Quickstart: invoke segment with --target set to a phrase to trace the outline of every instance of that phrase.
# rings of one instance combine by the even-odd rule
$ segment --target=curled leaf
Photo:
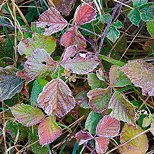
[[[45,28],[45,30],[44,35],[48,36],[59,31],[60,31],[66,27],[68,23],[67,22],[60,14],[59,11],[52,7],[50,7],[50,8],[40,15],[39,20],[37,23],[36,21],[37,27]],[[46,28],[46,26],[49,26],[49,28]]]
[[[47,83],[43,89],[42,93],[39,95],[38,100],[39,103],[48,115],[54,114],[60,118],[67,114],[69,112],[74,108],[76,103],[75,102],[74,98],[71,93],[71,91],[67,85],[63,80],[59,79],[54,79]]]

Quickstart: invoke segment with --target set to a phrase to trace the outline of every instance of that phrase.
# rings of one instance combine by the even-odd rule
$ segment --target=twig
[[[113,0],[116,2],[120,4],[130,8],[130,9],[134,9],[134,8],[126,4],[116,0]]]

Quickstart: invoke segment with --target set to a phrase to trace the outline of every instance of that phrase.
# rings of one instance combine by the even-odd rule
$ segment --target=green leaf
[[[40,106],[37,101],[37,99],[39,95],[42,91],[44,86],[49,82],[43,78],[45,77],[42,77],[34,81],[31,94],[30,101],[32,106],[39,106],[40,108]]]
[[[139,9],[141,17],[142,20],[145,21],[153,21],[154,19],[154,3],[150,2],[152,3],[149,3],[142,5]]]
[[[115,92],[112,97],[109,103],[108,109],[109,108],[113,109],[112,110],[111,114],[110,115],[115,118],[122,121],[132,124],[136,123],[135,122],[135,108],[125,96],[117,92]]]
[[[107,14],[103,13],[101,17],[102,22],[104,23],[108,23],[110,21],[111,17],[111,16],[108,12]]]
[[[85,129],[87,129],[91,134],[95,134],[96,132],[96,127],[98,123],[103,117],[104,116],[100,114],[93,111],[91,111],[88,116],[85,123]]]
[[[122,28],[123,25],[121,21],[119,20],[118,20],[112,24],[115,28],[118,28],[116,29]]]
[[[109,76],[110,82],[110,86],[115,87],[123,87],[127,85],[130,85],[131,83],[130,79],[121,71],[119,70],[120,68],[120,66],[114,65],[112,65],[110,69]]]
[[[147,0],[131,0],[133,1],[133,5],[134,7],[138,7],[142,5],[147,3],[149,1]]]
[[[145,154],[148,149],[148,139],[145,133],[141,135],[134,139],[128,143],[124,145],[120,148],[119,147],[120,153],[129,154]],[[137,126],[133,126],[131,125],[125,124],[125,126],[124,126],[120,135],[120,140],[121,144],[122,144],[128,141],[129,140],[130,140],[137,135],[143,132],[143,131],[140,127],[136,125]]]
[[[22,82],[20,77],[16,76],[17,69],[11,66],[8,66],[4,68],[0,67],[0,102],[4,100],[12,98],[15,94],[20,92],[22,89],[23,82]]]
[[[44,49],[49,53],[51,54],[55,49],[56,45],[56,41],[54,37],[50,36],[47,36],[39,34],[34,34],[33,33],[32,38],[28,38],[25,40],[20,41],[18,45],[18,51],[20,55],[26,54],[25,55],[28,57],[32,55],[34,50],[38,48],[43,49]]]
[[[129,20],[135,25],[138,26],[140,22],[141,19],[139,10],[135,8],[136,9],[131,10],[128,15]]]
[[[18,104],[12,107],[10,107],[12,113],[16,120],[20,123],[22,123],[22,125],[27,126],[31,126],[37,124],[43,120],[45,116],[43,112],[40,109],[32,107],[33,106],[22,104]]]
[[[154,21],[148,21],[147,23],[146,21],[146,26],[148,31],[152,38],[153,37],[154,39]]]
[[[106,88],[107,87],[105,83],[102,81],[98,79],[97,75],[93,73],[89,73],[88,76],[88,83],[91,87],[91,89],[102,88]]]
[[[107,33],[106,37],[114,43],[120,36],[120,32],[113,26],[110,26]]]

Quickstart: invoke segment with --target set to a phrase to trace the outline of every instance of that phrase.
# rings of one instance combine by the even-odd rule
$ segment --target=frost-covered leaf
[[[151,124],[152,120],[152,117],[150,115],[149,117],[145,117],[143,120],[142,127],[147,127]]]
[[[77,49],[85,49],[86,47],[86,39],[78,32],[77,31],[76,27],[72,27],[74,28],[71,28],[62,35],[60,41],[61,45],[65,46],[63,47],[68,47],[72,45],[76,45],[77,47]]]
[[[119,71],[120,67],[121,66],[113,65],[112,65],[110,69],[109,76],[110,82],[110,86],[115,87],[123,87],[127,85],[130,85],[131,83],[130,79],[120,70]]]
[[[120,32],[113,26],[110,26],[107,33],[106,37],[114,43],[120,36]]]
[[[138,7],[142,5],[147,3],[149,1],[147,0],[132,0],[133,4],[134,7]]]
[[[142,94],[144,95],[149,94],[150,96],[154,96],[154,67],[153,65],[142,60],[136,60],[132,61],[129,61],[126,65],[119,69],[121,70],[127,75],[135,86],[138,87],[142,88]]]
[[[71,91],[67,85],[63,80],[59,79],[54,79],[47,83],[43,89],[42,93],[39,95],[38,100],[39,103],[48,115],[54,114],[60,118],[67,114],[71,110],[74,108],[76,103],[75,102],[74,98],[71,93]]]
[[[144,21],[153,21],[154,19],[154,2],[152,3],[153,2],[142,5],[139,9],[140,11],[141,19]]]
[[[36,33],[32,35],[32,38],[28,38],[25,40],[21,40],[18,45],[18,51],[20,55],[26,54],[25,55],[28,57],[32,55],[34,50],[39,48],[41,49],[45,49],[48,53],[52,53],[55,49],[56,45],[56,39],[54,37],[50,36],[45,36],[40,34],[36,34]]]
[[[131,10],[128,15],[129,20],[135,25],[138,26],[140,22],[141,19],[139,10],[135,8],[136,9]]]
[[[10,107],[12,113],[15,118],[18,122],[22,123],[22,125],[27,126],[31,126],[37,124],[42,121],[45,116],[41,110],[37,108],[35,108],[29,105],[23,104],[18,104],[12,107]]]
[[[45,77],[42,77],[34,81],[31,93],[30,101],[32,106],[40,106],[37,101],[37,99],[39,95],[42,91],[44,86],[49,82],[43,78]]]
[[[96,112],[101,113],[105,110],[107,109],[111,96],[111,89],[109,88],[104,89],[98,88],[96,89],[90,90],[87,94],[87,95],[89,98],[89,106]]]
[[[79,145],[81,145],[85,142],[89,140],[93,139],[93,136],[88,132],[82,130],[80,131],[79,132],[75,134],[76,139],[77,139]]]
[[[36,22],[36,23],[38,27],[45,28],[45,30],[44,35],[48,36],[59,31],[60,31],[66,27],[68,23],[67,22],[60,14],[59,11],[52,7],[50,7],[50,8],[40,15],[39,19],[38,20],[40,21]],[[46,26],[49,26],[49,28],[46,28]]]
[[[96,68],[99,63],[99,59],[95,56],[89,54],[85,54],[84,58],[82,55],[78,54],[77,56],[72,59],[70,58],[66,60],[62,60],[61,65],[62,66],[67,70],[73,73],[80,74],[86,74],[92,71]]]
[[[88,76],[88,83],[91,88],[91,89],[102,88],[106,88],[107,87],[105,83],[97,77],[97,75],[93,73],[89,73]]]
[[[109,142],[109,138],[104,137],[100,136],[101,137],[97,137],[95,138],[95,142],[96,150],[97,154],[101,154],[105,153],[108,147]]]
[[[102,119],[103,115],[95,112],[91,111],[88,116],[85,123],[85,129],[87,129],[91,134],[95,134],[96,132],[96,127],[99,121]]]
[[[123,25],[121,21],[119,20],[118,19],[115,23],[114,21],[112,25],[116,28],[119,29],[120,27],[121,29]]]
[[[96,12],[94,6],[94,2],[89,2],[91,3],[86,3],[86,4],[84,3],[79,6],[78,7],[76,10],[74,17],[74,21],[76,25],[80,25],[91,22],[91,21],[96,20]]]
[[[75,98],[76,103],[81,107],[85,109],[86,109],[90,108],[88,104],[88,100],[89,102],[87,95],[87,91],[82,91],[76,95]]]
[[[96,133],[98,136],[109,137],[109,138],[117,136],[119,134],[120,126],[120,121],[110,116],[111,115],[107,115],[103,117],[99,122],[96,129]]]
[[[102,23],[108,23],[110,21],[111,17],[112,16],[108,13],[102,13],[101,17]]]
[[[59,125],[57,124],[54,116],[49,116],[40,123],[38,128],[39,142],[41,145],[45,145],[50,143],[57,139],[62,133],[62,131],[61,127],[57,126]]]
[[[110,115],[115,118],[122,121],[132,124],[136,123],[135,122],[135,107],[130,103],[128,99],[125,98],[125,96],[117,92],[115,92],[112,97],[109,103],[108,109],[109,108],[113,109],[112,110],[111,114]]]
[[[151,128],[150,132],[154,135],[154,120],[151,124]]]
[[[152,38],[153,37],[154,39],[154,21],[148,21],[147,23],[146,21],[146,26],[148,31]]]
[[[145,154],[148,149],[148,140],[146,134],[143,134],[138,137],[134,139],[130,142],[124,145],[120,148],[119,147],[120,153],[129,154]],[[123,143],[124,143],[131,139],[140,133],[144,132],[143,131],[139,126],[134,126],[126,124],[125,124],[120,135],[120,142]]]
[[[22,90],[22,86],[23,84],[20,77],[16,76],[17,69],[13,67],[9,66],[8,66],[4,68],[0,67],[0,102],[4,100],[12,98],[15,94],[20,92]]]
[[[28,59],[25,63],[24,67],[25,73],[24,71],[25,76],[31,79],[35,79],[40,77],[42,76],[46,76],[50,75],[54,72],[57,67],[57,62],[53,60],[47,52],[43,49],[37,49],[35,50],[34,51],[34,52]]]
[[[67,16],[68,14],[69,16],[70,12],[72,9],[76,0],[51,0],[54,4],[54,5],[57,9],[59,11],[63,14]],[[53,6],[52,2],[51,5]],[[49,0],[49,4],[50,2],[50,0]]]

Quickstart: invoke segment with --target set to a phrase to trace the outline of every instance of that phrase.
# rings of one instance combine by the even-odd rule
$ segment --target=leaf
[[[72,45],[76,45],[77,47],[77,49],[85,49],[86,47],[86,41],[84,37],[85,36],[82,36],[78,31],[77,33],[76,27],[73,27],[71,28],[62,35],[60,40],[60,44],[64,46],[64,47],[68,47]]]
[[[148,127],[152,122],[152,117],[151,116],[149,117],[145,117],[143,120],[142,127]]]
[[[52,53],[55,49],[56,45],[56,39],[54,37],[50,36],[46,36],[39,34],[34,33],[32,36],[32,38],[28,38],[25,40],[21,40],[18,45],[18,51],[20,55],[26,54],[25,55],[28,57],[32,55],[34,50],[39,48],[41,49],[45,49],[48,53]]]
[[[101,137],[96,137],[95,140],[95,145],[97,154],[101,154],[105,153],[108,147],[109,142],[109,138],[104,137],[100,136]]]
[[[63,14],[67,16],[71,13],[70,12],[72,9],[76,0],[52,0],[52,1],[57,9],[59,11]],[[50,2],[50,0],[49,0],[49,4]],[[52,6],[52,3],[51,4]]]
[[[148,31],[152,38],[153,37],[154,39],[154,27],[153,29],[154,25],[154,21],[148,21],[147,23],[146,21],[146,26]]]
[[[116,28],[119,29],[120,27],[121,29],[123,25],[121,21],[119,20],[118,19],[115,23],[114,21],[112,25]]]
[[[11,66],[8,66],[4,68],[0,67],[0,102],[4,100],[12,98],[15,94],[20,92],[22,89],[23,82],[22,82],[20,77],[16,76],[17,69]]]
[[[99,59],[95,56],[89,54],[85,54],[84,58],[81,54],[78,54],[77,56],[72,59],[70,58],[67,60],[62,60],[61,65],[62,66],[67,70],[73,73],[80,74],[87,74],[95,69],[99,63]]]
[[[143,134],[138,137],[134,139],[130,142],[124,145],[120,148],[119,147],[120,153],[130,154],[131,153],[139,154],[143,154],[147,152],[146,151],[148,150],[148,140],[146,135],[144,134]],[[144,132],[143,131],[139,126],[133,126],[126,124],[125,124],[120,135],[120,142],[123,143],[124,143],[131,139],[140,133]]]
[[[135,25],[138,26],[141,20],[140,14],[139,10],[135,8],[136,9],[131,10],[128,15],[129,20]]]
[[[150,132],[151,132],[153,136],[154,134],[154,120],[151,124],[151,125],[150,129],[151,128]]]
[[[31,126],[39,123],[43,120],[45,116],[41,110],[37,108],[35,108],[29,105],[26,105],[22,103],[23,104],[18,104],[12,107],[10,107],[12,113],[16,120],[20,123],[22,123],[22,125],[27,126]]]
[[[119,71],[120,67],[121,66],[113,65],[112,65],[110,69],[109,76],[110,82],[110,86],[115,87],[123,87],[127,85],[131,85],[131,82],[129,78],[120,70]]]
[[[102,88],[106,88],[107,86],[106,85],[102,80],[98,79],[97,75],[93,73],[89,73],[88,76],[88,83],[90,87],[91,85],[91,89]]]
[[[37,26],[38,27],[45,28],[45,30],[44,35],[48,36],[59,31],[63,30],[67,25],[68,24],[66,20],[60,15],[59,10],[58,12],[55,8],[51,7],[50,8],[40,15],[39,19],[38,20],[40,21],[36,22]],[[46,26],[49,26],[49,28],[46,28]]]
[[[75,24],[79,26],[80,25],[91,22],[91,21],[96,20],[96,12],[94,6],[94,2],[89,2],[91,3],[85,3],[87,4],[84,3],[77,8],[74,16],[74,20]]]
[[[111,114],[110,115],[115,118],[122,121],[132,124],[136,123],[135,122],[135,107],[130,103],[128,99],[125,98],[125,96],[117,92],[115,92],[112,97],[109,103],[108,109],[109,108],[113,109],[112,110]]]
[[[38,126],[36,125],[34,126],[29,128],[28,133],[28,145],[32,145],[31,146],[27,148],[31,150],[32,150],[33,153],[42,154],[47,154],[48,150],[47,146],[41,146],[38,142],[34,144],[33,143],[37,141],[39,139],[38,134]]]
[[[109,138],[113,137],[118,136],[120,128],[120,121],[114,118],[109,115],[107,115],[103,117],[99,122],[96,129],[96,133],[98,136],[109,137]]]
[[[147,0],[131,0],[133,1],[133,5],[134,7],[138,7],[142,5],[147,3],[149,1]]]
[[[76,95],[75,98],[76,103],[81,107],[85,109],[88,109],[89,107],[88,102],[87,91],[82,91]]]
[[[41,145],[45,145],[50,143],[57,139],[61,134],[62,136],[62,131],[61,127],[59,127],[55,120],[55,117],[53,116],[49,116],[40,123],[38,128],[39,142]]]
[[[67,114],[69,112],[74,108],[76,103],[75,102],[74,98],[71,93],[71,91],[67,85],[63,80],[59,79],[54,79],[47,83],[43,89],[42,93],[39,95],[38,100],[39,103],[48,115],[54,114],[60,118]]]
[[[31,79],[35,79],[40,77],[43,76],[47,76],[53,73],[57,67],[58,63],[52,59],[48,53],[43,49],[36,49],[32,55],[28,59],[25,63],[24,67],[25,73],[24,71],[25,76],[26,76]]]
[[[111,17],[112,16],[108,13],[105,14],[104,12],[101,16],[103,24],[104,23],[108,23],[110,21]]]
[[[87,93],[87,95],[89,98],[89,106],[96,112],[101,113],[105,110],[107,109],[109,101],[110,101],[111,95],[111,90],[108,86],[108,88],[104,89],[99,88],[91,90]]]
[[[143,21],[153,21],[154,19],[154,3],[150,2],[152,3],[148,3],[143,5],[139,8],[140,12],[141,18]]]
[[[43,78],[45,77],[41,78],[40,78],[34,81],[31,93],[30,101],[32,106],[39,106],[40,108],[40,106],[37,101],[37,99],[39,95],[42,91],[44,86],[49,82]]]
[[[106,37],[114,43],[120,36],[120,32],[113,26],[110,26],[107,33]]]
[[[89,140],[93,139],[93,136],[88,132],[82,130],[80,131],[79,132],[75,134],[75,138],[77,139],[79,145],[81,145],[85,142]]]
[[[96,127],[98,123],[101,119],[101,118],[104,116],[100,114],[95,112],[91,111],[88,116],[85,123],[85,129],[87,129],[91,134],[95,134],[96,132]]]
[[[142,94],[145,95],[148,93],[150,96],[154,96],[154,67],[153,65],[142,60],[132,60],[134,61],[129,61],[126,65],[119,69],[121,70],[127,75],[135,86],[138,87],[142,88]]]

